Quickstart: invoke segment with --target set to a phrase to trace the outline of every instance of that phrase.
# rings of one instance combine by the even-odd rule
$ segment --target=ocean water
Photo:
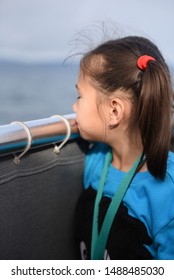
[[[0,125],[7,124],[13,121],[26,121],[50,117],[51,115],[60,114],[60,115],[73,113],[72,106],[76,99],[77,95],[75,85],[77,81],[78,69],[78,65],[70,63],[60,63],[50,64],[52,63],[33,64],[17,63],[4,61],[0,61]],[[172,65],[171,69],[172,77],[174,73],[174,68]]]
[[[72,106],[77,96],[75,86],[77,79],[78,69],[78,65],[68,63],[66,64],[60,63],[50,64],[52,63],[32,64],[19,63],[0,61],[0,125],[7,124],[13,121],[26,121],[50,117],[51,116],[57,114],[69,114],[73,112]]]

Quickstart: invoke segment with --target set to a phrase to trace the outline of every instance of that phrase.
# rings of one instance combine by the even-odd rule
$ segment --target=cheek
[[[101,119],[97,116],[91,114],[87,118],[87,116],[83,118],[80,118],[79,124],[79,129],[81,133],[82,137],[88,140],[99,141],[104,141],[105,137],[105,126]],[[80,115],[78,116],[80,117]]]

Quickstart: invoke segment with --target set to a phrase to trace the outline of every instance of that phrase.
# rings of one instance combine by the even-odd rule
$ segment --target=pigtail
[[[149,61],[148,65],[146,69],[142,74],[140,95],[138,105],[138,112],[139,126],[144,147],[144,152],[146,156],[147,160],[147,165],[148,169],[155,178],[164,179],[166,173],[168,153],[169,152],[171,137],[171,94],[170,79],[168,71],[166,68],[156,61]]]

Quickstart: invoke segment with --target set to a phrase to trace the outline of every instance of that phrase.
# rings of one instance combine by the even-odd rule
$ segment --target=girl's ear
[[[119,124],[123,118],[124,114],[124,103],[121,99],[117,98],[115,98],[111,100],[110,105],[110,116],[109,127],[112,128],[113,128],[119,125]]]

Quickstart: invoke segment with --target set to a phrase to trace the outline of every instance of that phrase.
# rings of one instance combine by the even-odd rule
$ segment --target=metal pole
[[[24,128],[26,126],[30,133],[32,139],[30,149],[46,145],[55,144],[55,143],[63,141],[66,136],[67,132],[67,128],[65,124],[62,120],[58,115],[49,118],[34,120],[21,123],[24,127],[20,126],[20,122],[16,122],[9,124],[0,126],[0,157],[8,154],[12,154],[24,150],[28,143],[28,139],[27,132]],[[75,114],[68,115],[62,115],[69,123],[71,131],[70,139],[79,137],[78,129],[75,123]]]

